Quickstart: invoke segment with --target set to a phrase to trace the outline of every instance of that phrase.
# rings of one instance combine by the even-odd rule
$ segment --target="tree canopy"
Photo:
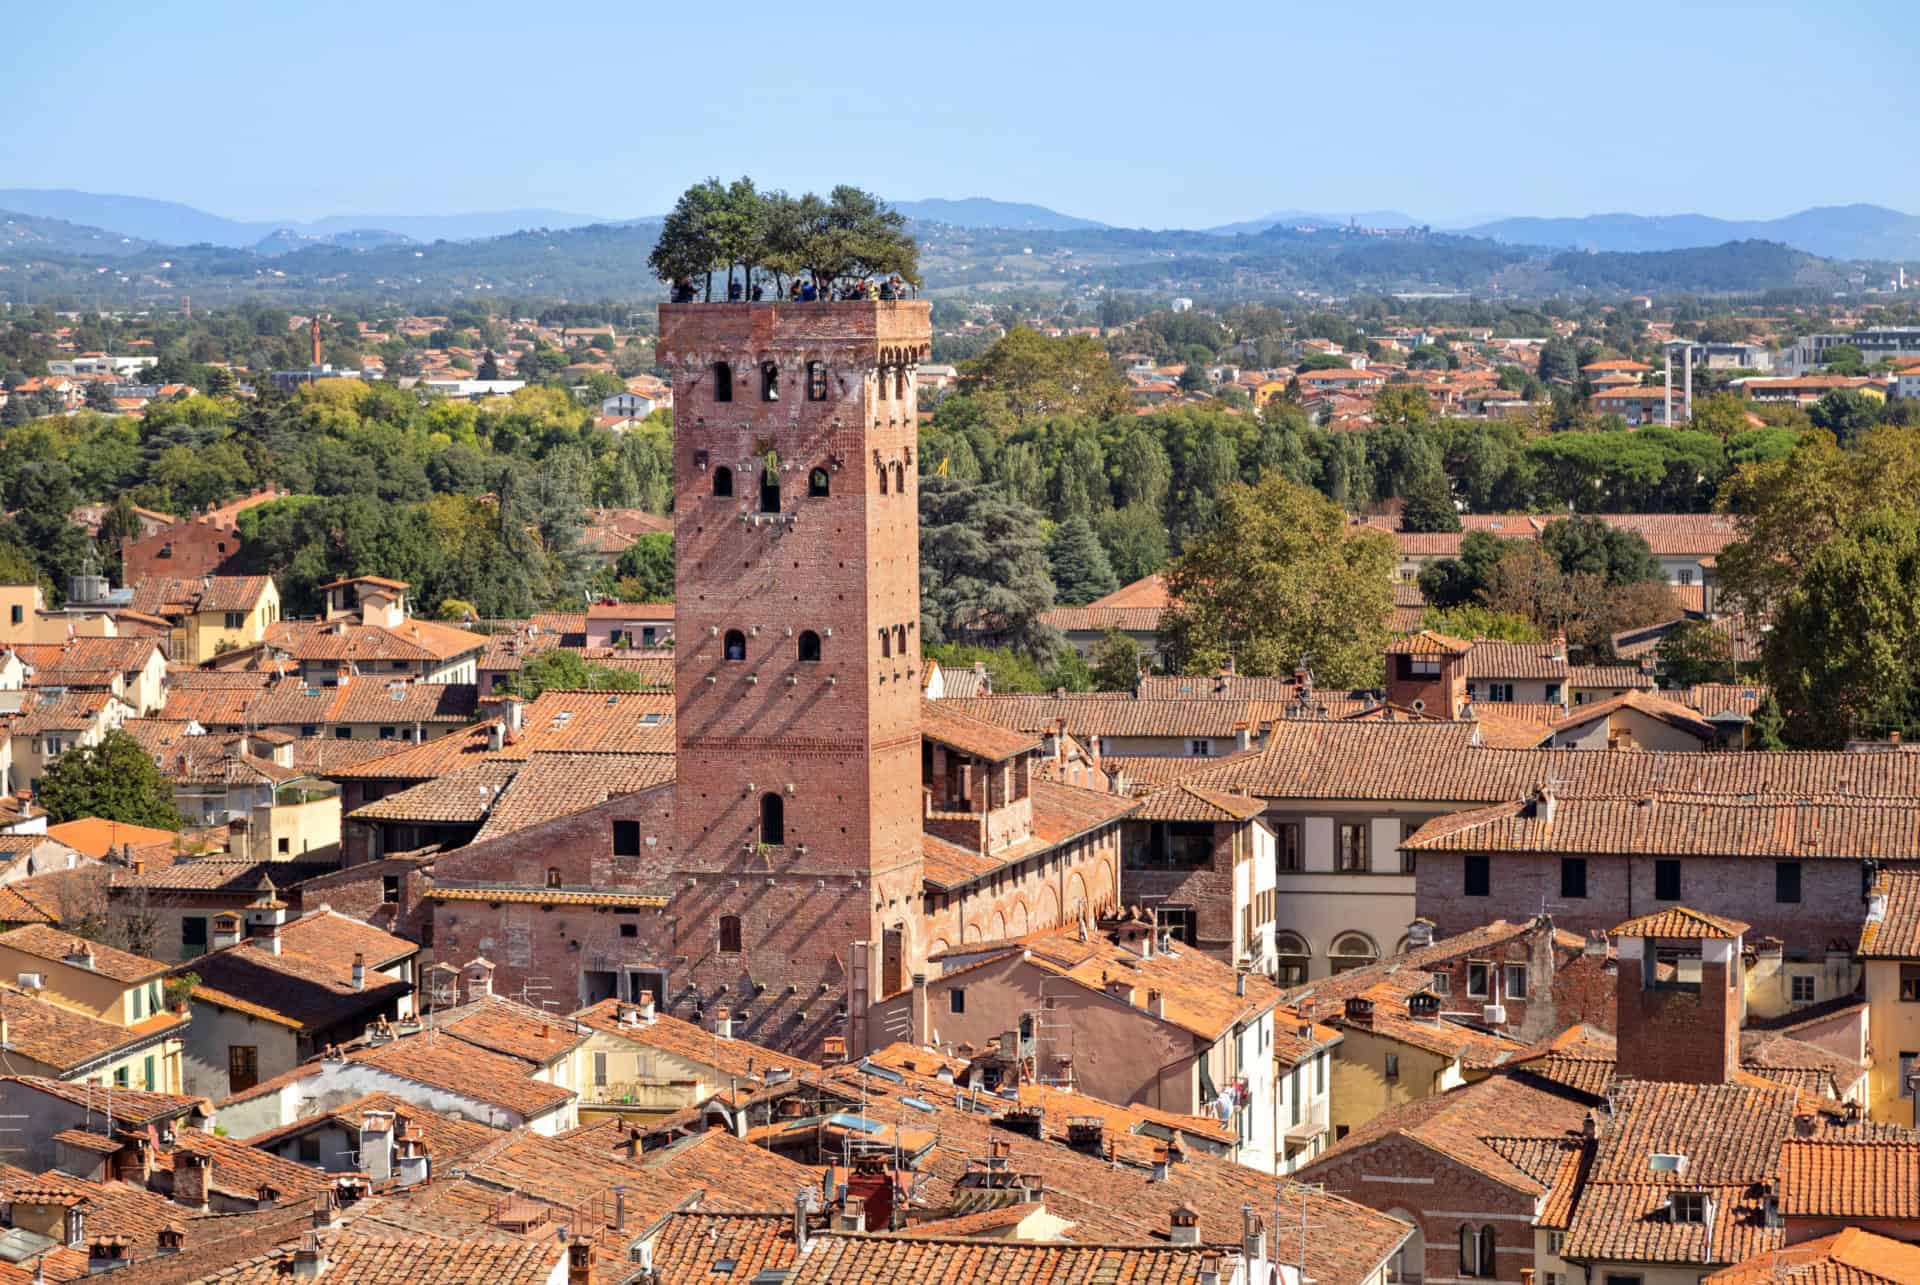
[[[840,282],[897,274],[911,284],[920,284],[917,244],[905,231],[905,218],[872,194],[850,185],[839,185],[824,199],[811,193],[795,197],[779,191],[761,192],[748,177],[726,184],[713,177],[686,190],[669,213],[648,261],[662,281],[698,281],[704,291],[712,274],[723,271],[730,281],[738,268],[750,284],[761,268],[775,273],[776,283],[805,274],[823,291]]]
[[[1162,620],[1162,649],[1178,672],[1210,672],[1231,660],[1242,673],[1284,674],[1305,663],[1328,686],[1377,687],[1392,601],[1391,578],[1396,556],[1392,541],[1382,532],[1350,525],[1341,509],[1307,489],[1274,475],[1255,486],[1233,485],[1222,495],[1219,525],[1192,540],[1167,571],[1167,589],[1176,604]]]
[[[184,822],[172,802],[172,789],[149,754],[129,735],[117,730],[107,733],[97,745],[72,747],[51,761],[41,778],[35,795],[54,824],[91,817],[168,830],[179,830]]]

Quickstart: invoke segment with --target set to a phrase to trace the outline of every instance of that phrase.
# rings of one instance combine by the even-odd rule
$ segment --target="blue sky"
[[[67,187],[176,199],[234,218],[307,218],[330,213],[434,213],[539,206],[622,218],[663,210],[688,182],[713,172],[799,190],[849,180],[896,198],[992,195],[1131,226],[1204,226],[1285,209],[1397,209],[1437,222],[1490,213],[1693,212],[1767,218],[1811,205],[1869,201],[1920,213],[1920,167],[1872,143],[1903,144],[1913,108],[1894,49],[1915,34],[1911,0],[1641,4],[1441,3],[1144,5],[1136,0],[874,4],[531,3],[338,0],[319,6],[251,0],[69,0],[17,12],[0,53],[0,186]]]

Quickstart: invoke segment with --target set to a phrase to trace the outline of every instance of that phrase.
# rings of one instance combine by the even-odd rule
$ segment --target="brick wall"
[[[1643,983],[1642,940],[1623,940],[1619,958],[1618,1074],[1627,1078],[1710,1084],[1728,1082],[1740,1065],[1738,1041],[1743,997],[1737,985],[1738,967],[1719,963],[1704,962],[1699,986],[1694,990],[1670,986],[1648,987]]]
[[[963,945],[1021,935],[1074,921],[1083,906],[1098,914],[1118,904],[1115,879],[1120,857],[1120,824],[1112,824],[1026,861],[1013,864],[1004,871],[953,894],[928,898],[923,919],[929,955]]]
[[[1193,908],[1198,948],[1230,964],[1236,927],[1233,839],[1235,824],[1214,824],[1210,864],[1189,870],[1126,867],[1123,872],[1124,901],[1152,909],[1169,903]],[[1151,823],[1129,823],[1130,841],[1144,849],[1150,840]]]
[[[1304,1182],[1323,1183],[1328,1191],[1413,1221],[1419,1233],[1407,1250],[1407,1275],[1417,1272],[1423,1279],[1451,1281],[1462,1278],[1459,1240],[1461,1226],[1494,1228],[1496,1275],[1477,1278],[1519,1282],[1521,1270],[1533,1266],[1535,1198],[1495,1182],[1473,1170],[1395,1134],[1370,1144],[1337,1154],[1308,1166],[1297,1175]],[[1283,1248],[1287,1238],[1284,1210],[1278,1233]]]
[[[1435,921],[1437,937],[1462,931],[1498,918],[1524,919],[1548,910],[1559,926],[1577,932],[1606,931],[1625,920],[1666,906],[1685,903],[1753,925],[1749,938],[1780,937],[1790,957],[1821,958],[1829,941],[1855,942],[1864,919],[1861,865],[1850,861],[1801,861],[1802,900],[1797,903],[1776,902],[1774,862],[1763,858],[1682,858],[1681,902],[1656,901],[1654,858],[1601,855],[1587,858],[1587,897],[1580,899],[1561,896],[1561,859],[1523,854],[1501,854],[1491,857],[1490,897],[1464,896],[1463,858],[1459,853],[1421,852],[1416,880],[1417,913]]]
[[[660,361],[673,370],[675,388],[677,797],[674,817],[680,861],[688,872],[705,877],[763,877],[776,866],[785,880],[840,889],[823,919],[817,893],[795,894],[788,909],[810,928],[811,950],[847,966],[854,943],[898,934],[898,965],[873,978],[875,992],[897,988],[925,951],[919,923],[921,804],[916,416],[910,368],[928,353],[928,304],[666,305],[660,313]],[[784,798],[785,839],[780,851],[760,852],[760,797],[769,791]],[[805,630],[820,635],[820,661],[799,662],[797,638]],[[717,400],[717,362],[731,368],[732,399]],[[771,363],[778,399],[764,398],[762,368]],[[727,637],[738,631],[745,659],[726,659]],[[732,495],[714,494],[720,469],[731,472]],[[815,469],[826,477],[827,496],[808,494]],[[777,503],[762,501],[763,480],[778,478]],[[815,369],[825,396],[808,396]]]
[[[238,574],[238,557],[243,544],[237,530],[197,521],[183,521],[164,528],[149,536],[122,541],[123,583],[132,584],[145,577],[189,579],[218,574]]]

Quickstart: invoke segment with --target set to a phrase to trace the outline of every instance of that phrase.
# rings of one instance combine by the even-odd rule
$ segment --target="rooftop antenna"
[[[1324,1229],[1324,1224],[1308,1222],[1308,1202],[1310,1193],[1325,1194],[1324,1184],[1308,1184],[1288,1179],[1299,1200],[1298,1239],[1296,1250],[1296,1285],[1315,1285],[1306,1273],[1306,1251],[1308,1232]],[[1276,1241],[1282,1210],[1282,1193],[1277,1191],[1274,1217]],[[1273,1248],[1274,1258],[1278,1260],[1279,1248],[1276,1242]]]

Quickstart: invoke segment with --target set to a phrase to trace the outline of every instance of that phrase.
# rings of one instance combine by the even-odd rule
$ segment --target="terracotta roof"
[[[13,885],[0,886],[0,923],[25,924],[29,923],[56,924],[59,918],[56,912],[45,906],[34,896]]]
[[[1683,906],[1675,906],[1630,919],[1614,927],[1611,936],[1656,939],[1737,939],[1749,931],[1751,926],[1741,922],[1696,911]]]
[[[1870,896],[1879,899],[1877,906],[1872,902],[1860,936],[1858,951],[1865,958],[1894,959],[1920,959],[1920,866],[1884,866],[1877,872]]]
[[[1385,654],[1420,655],[1455,655],[1470,654],[1478,644],[1444,635],[1431,630],[1423,629],[1406,637],[1397,639],[1385,649]]]
[[[1568,677],[1569,667],[1564,650],[1556,652],[1552,644],[1478,640],[1467,653],[1466,676],[1469,680],[1501,680],[1512,679],[1562,681]]]
[[[302,661],[440,661],[483,650],[487,638],[444,623],[413,617],[394,627],[339,621],[281,621],[270,627],[266,644],[271,651]]]
[[[521,763],[504,760],[481,760],[444,776],[428,780],[384,796],[351,812],[354,820],[449,824],[481,824],[490,814],[500,794],[521,770]]]
[[[167,1012],[129,1027],[105,1021],[11,986],[0,983],[0,1013],[8,1023],[8,1048],[65,1076],[74,1073],[113,1052],[185,1026],[185,1019]]]
[[[191,971],[201,979],[193,991],[196,1000],[307,1031],[324,1031],[356,1015],[383,1009],[412,992],[412,983],[379,975],[376,969],[418,951],[417,945],[322,907],[281,928],[281,953],[275,954],[257,937],[191,960]],[[351,972],[354,953],[363,954],[366,971],[362,988],[353,986]]]
[[[651,1241],[652,1263],[663,1280],[713,1282],[717,1285],[751,1285],[760,1272],[790,1268],[796,1257],[792,1213],[716,1213],[703,1210],[684,1210],[673,1213]]]
[[[1636,689],[1610,699],[1576,706],[1571,714],[1553,724],[1551,730],[1557,733],[1586,725],[1600,719],[1609,719],[1618,711],[1631,710],[1691,734],[1705,741],[1717,741],[1719,734],[1717,728],[1688,707]]]
[[[64,963],[66,954],[77,951],[91,954],[91,971],[114,980],[129,983],[139,982],[165,973],[168,969],[167,964],[99,943],[87,940],[46,925],[31,924],[0,934],[0,945],[46,960]]]
[[[352,1050],[348,1060],[486,1103],[501,1106],[523,1117],[538,1116],[564,1105],[575,1097],[572,1090],[530,1078],[534,1065],[526,1060],[486,1051],[466,1042],[441,1041],[429,1042],[418,1035]]]
[[[1825,1048],[1780,1032],[1744,1030],[1739,1038],[1742,1070],[1762,1079],[1796,1088],[1809,1096],[1839,1101],[1849,1097],[1853,1088],[1867,1075],[1867,1068]]]
[[[1265,802],[1259,799],[1178,783],[1146,795],[1131,819],[1149,821],[1183,821],[1229,823],[1245,822],[1260,815],[1265,810]]]
[[[1567,669],[1568,686],[1574,689],[1593,689],[1616,688],[1650,691],[1656,688],[1654,677],[1636,665],[1569,665]]]
[[[1019,694],[943,700],[935,703],[944,709],[1020,731],[1045,734],[1065,720],[1067,732],[1084,741],[1091,737],[1229,738],[1253,722],[1247,702],[1209,699],[1135,699],[1129,692],[1051,696]]]
[[[1176,1282],[1199,1282],[1204,1272],[1219,1272],[1220,1250],[1201,1246],[1142,1246],[1042,1244],[1014,1241],[922,1237],[910,1234],[878,1235],[827,1234],[815,1240],[787,1277],[788,1285],[823,1285],[856,1281],[981,1281],[1044,1282],[1048,1285],[1099,1285],[1123,1281],[1131,1285],[1172,1285]]]
[[[29,1076],[7,1076],[7,1080],[77,1105],[127,1124],[142,1125],[194,1115],[211,1115],[211,1104],[204,1098],[117,1088],[109,1095],[104,1086],[91,1084],[74,1084],[46,1078]]]
[[[421,1237],[384,1239],[331,1235],[323,1237],[325,1280],[332,1285],[465,1285],[483,1281],[493,1285],[549,1285],[568,1249],[552,1238],[535,1243],[487,1241],[470,1243]],[[283,1285],[296,1276],[293,1265],[295,1249],[288,1246],[195,1279],[190,1285]]]
[[[762,1082],[769,1069],[783,1069],[797,1076],[817,1074],[821,1068],[817,1064],[739,1039],[720,1039],[714,1031],[658,1012],[652,1021],[622,1025],[618,1019],[622,1004],[616,1000],[606,1000],[578,1011],[572,1018],[592,1028],[638,1045],[663,1051],[726,1075]]]
[[[99,859],[126,845],[171,844],[177,837],[175,832],[94,817],[88,817],[49,826],[46,832],[48,836],[89,857]]]
[[[84,732],[96,726],[104,711],[118,699],[105,691],[68,691],[56,696],[39,695],[28,711],[10,726],[13,736],[31,737],[54,731]]]
[[[1920,804],[1849,798],[1766,799],[1663,792],[1636,797],[1554,799],[1551,811],[1539,800],[1508,802],[1434,818],[1402,842],[1405,849],[1460,852],[1578,854],[1635,852],[1644,855],[1717,856],[1768,859],[1900,861],[1920,856]],[[1649,755],[1570,750],[1593,757],[1644,758]],[[1698,754],[1698,758],[1746,758],[1754,755]]]
[[[211,892],[252,897],[258,892],[263,877],[271,878],[276,888],[283,892],[319,875],[340,869],[337,861],[331,859],[247,860],[222,855],[190,860],[176,860],[161,868],[151,868],[139,874],[124,868],[116,868],[111,875],[111,887],[143,887],[155,892]]]
[[[1039,748],[1040,738],[1030,732],[1008,730],[1005,726],[967,715],[954,709],[952,700],[922,700],[921,728],[923,737],[959,750],[971,756],[993,762],[1004,761]]]
[[[1771,1250],[1701,1278],[1701,1285],[1907,1285],[1920,1280],[1920,1247],[1858,1228],[1850,1227],[1830,1235]]]
[[[1785,1143],[1780,1154],[1779,1203],[1783,1217],[1850,1219],[1920,1219],[1920,1140],[1839,1142],[1792,1138]]]
[[[359,757],[321,770],[321,774],[336,780],[390,780],[425,781],[449,775],[461,768],[493,756],[489,741],[492,728],[499,725],[499,720],[491,720],[441,737],[369,757]],[[365,742],[385,749],[391,743]],[[341,741],[341,745],[353,745],[353,741]]]
[[[670,752],[617,752],[599,753],[535,749],[493,799],[485,821],[472,841],[481,842],[581,811],[620,796],[639,793],[673,781],[676,760]]]
[[[1173,604],[1163,575],[1154,573],[1123,586],[1108,594],[1095,599],[1087,605],[1094,607],[1121,608],[1166,608]]]
[[[1478,1069],[1494,1067],[1527,1049],[1521,1042],[1441,1017],[1413,1017],[1409,1005],[1413,996],[1429,992],[1430,974],[1422,970],[1410,969],[1382,976],[1343,1004],[1339,1011],[1324,1014],[1327,1023],[1350,1030],[1363,1032],[1460,1061],[1463,1066]]]
[[[483,1049],[544,1066],[583,1044],[588,1037],[568,1020],[504,996],[489,995],[456,1007],[434,1012],[433,1029]]]
[[[1165,608],[1131,607],[1051,607],[1039,615],[1043,623],[1063,632],[1105,632],[1111,630],[1126,632],[1157,633],[1165,614]]]

